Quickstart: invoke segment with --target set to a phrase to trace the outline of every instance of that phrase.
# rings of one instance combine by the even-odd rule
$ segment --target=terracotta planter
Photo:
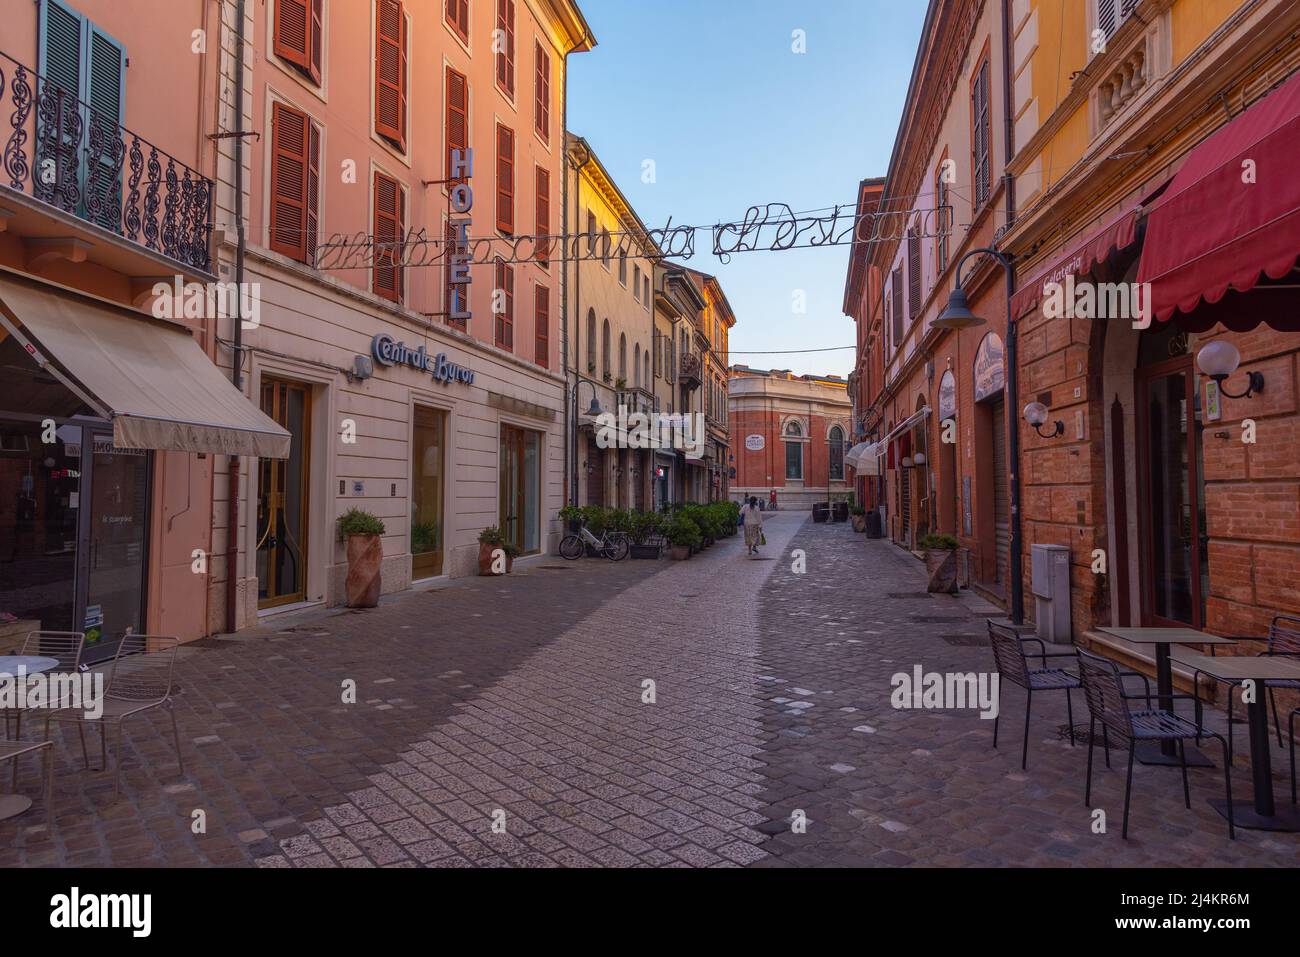
[[[864,533],[866,529],[867,517],[865,513],[861,514],[855,514],[851,516],[851,525],[855,533]]]
[[[382,589],[381,573],[382,561],[382,538],[377,535],[352,535],[347,538],[347,557],[348,569],[346,581],[347,606],[351,608],[372,608],[378,605]]]
[[[672,560],[679,561],[689,559],[691,554],[691,550],[689,546],[682,546],[672,545],[669,549]]]
[[[925,559],[929,580],[927,591],[934,593],[945,593],[954,594],[958,592],[957,571],[957,565],[955,552],[950,550],[926,550]]]
[[[480,576],[492,576],[496,575],[492,568],[494,551],[498,549],[504,550],[504,546],[480,542],[480,546],[478,563]],[[506,571],[502,574],[508,574],[512,565],[513,559],[507,554],[505,558]]]

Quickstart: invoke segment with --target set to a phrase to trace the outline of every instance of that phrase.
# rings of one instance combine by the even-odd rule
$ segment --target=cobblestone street
[[[913,671],[988,671],[992,665],[983,623],[995,610],[974,596],[926,596],[922,564],[892,546],[791,512],[768,516],[764,554],[751,560],[736,536],[685,563],[543,559],[521,564],[508,579],[469,579],[388,599],[374,612],[319,610],[270,620],[260,630],[185,646],[177,663],[184,774],[177,769],[165,714],[125,726],[123,799],[113,802],[112,774],[83,770],[75,734],[61,739],[55,780],[56,829],[44,827],[44,802],[0,826],[0,865],[516,866],[1047,865],[1287,865],[1296,861],[1295,836],[1240,830],[1235,843],[1206,800],[1222,795],[1219,769],[1192,771],[1192,810],[1184,809],[1177,769],[1137,767],[1130,840],[1120,840],[1124,757],[1106,771],[1098,749],[1093,806],[1107,811],[1109,832],[1096,835],[1082,797],[1085,751],[1063,740],[1064,696],[1044,694],[1035,703],[1028,772],[1018,767],[1023,710],[1019,688],[1005,692],[1001,750],[992,749],[992,724],[973,711],[894,710],[890,676]],[[1249,769],[1239,756],[1233,783],[1239,797],[1249,796]],[[35,769],[26,765],[19,787],[35,792]],[[792,571],[795,550],[804,552],[806,574]],[[1075,721],[1087,721],[1082,695],[1075,695]],[[343,703],[347,681],[356,682],[356,704]],[[806,815],[807,829],[791,829],[796,810]],[[206,831],[191,831],[198,810]]]

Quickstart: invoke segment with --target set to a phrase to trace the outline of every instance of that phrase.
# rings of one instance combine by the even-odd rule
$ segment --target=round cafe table
[[[57,667],[59,661],[53,658],[37,656],[12,655],[0,657],[0,681],[13,678],[23,669],[27,675],[41,673]],[[0,793],[0,821],[14,817],[28,810],[33,803],[30,798],[15,794]]]

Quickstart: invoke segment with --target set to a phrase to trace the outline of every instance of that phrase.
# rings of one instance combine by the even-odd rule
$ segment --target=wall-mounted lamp
[[[917,452],[914,458],[915,465],[919,467],[924,465],[927,460],[925,454],[922,452]]]
[[[1226,391],[1224,384],[1225,380],[1236,371],[1240,364],[1240,354],[1237,348],[1227,341],[1217,340],[1211,342],[1202,348],[1197,355],[1197,365],[1201,372],[1216,382],[1220,392],[1224,397],[1234,399],[1247,399],[1264,390],[1265,381],[1262,373],[1252,371],[1247,374],[1247,390],[1243,393],[1236,394]]]
[[[1023,417],[1028,424],[1034,427],[1038,435],[1043,438],[1054,438],[1064,434],[1065,426],[1063,421],[1057,420],[1054,425],[1054,430],[1050,432],[1044,432],[1042,427],[1048,420],[1049,410],[1044,404],[1037,402],[1031,402],[1023,409]]]
[[[910,456],[905,456],[900,463],[903,468],[912,468],[915,464],[914,459]]]

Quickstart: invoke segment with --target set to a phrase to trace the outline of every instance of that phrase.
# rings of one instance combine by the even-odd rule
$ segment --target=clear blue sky
[[[675,223],[704,224],[741,219],[748,206],[784,202],[798,211],[854,202],[860,179],[885,174],[925,12],[923,0],[579,0],[599,43],[593,52],[570,57],[569,128],[589,141],[649,228],[662,226],[670,215]],[[810,354],[743,355],[744,350],[804,349],[854,344],[853,324],[841,312],[848,247],[737,255],[725,266],[711,255],[711,236],[700,233],[691,266],[718,275],[738,318],[731,340],[733,362],[805,373],[847,374],[852,368],[853,351]],[[807,53],[792,53],[794,30],[805,31]],[[642,183],[644,160],[655,160],[657,182]],[[794,313],[795,290],[806,292],[806,314]]]

